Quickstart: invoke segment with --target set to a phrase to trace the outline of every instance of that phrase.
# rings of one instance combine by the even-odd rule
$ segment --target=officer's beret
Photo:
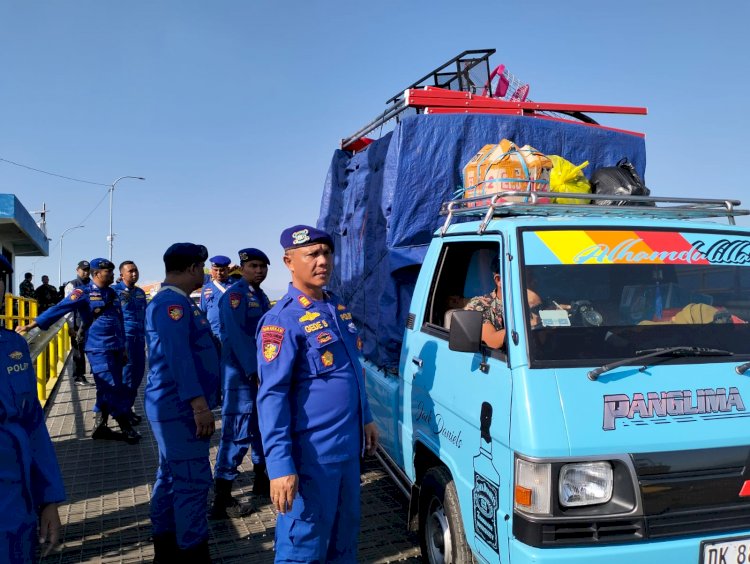
[[[85,269],[90,269],[90,265],[89,261],[83,260],[78,263],[77,268],[87,270]]]
[[[210,258],[210,261],[213,266],[223,267],[227,267],[231,264],[231,260],[229,257],[222,255],[217,255]]]
[[[96,258],[90,261],[90,268],[93,270],[98,270],[113,269],[115,268],[114,264],[110,261],[106,259],[102,258]]]
[[[243,263],[252,260],[257,260],[265,262],[266,265],[270,265],[270,262],[266,254],[258,249],[254,248],[245,248],[238,252],[240,263]]]
[[[281,246],[286,250],[302,247],[318,243],[327,244],[333,252],[334,247],[332,238],[328,233],[311,226],[301,225],[296,225],[286,229],[281,233],[280,240]]]
[[[167,271],[181,271],[196,263],[205,262],[209,256],[205,246],[186,242],[187,243],[176,243],[170,246],[164,253],[163,258],[165,265]]]
[[[13,269],[11,264],[6,257],[1,254],[0,255],[0,273],[12,273]]]

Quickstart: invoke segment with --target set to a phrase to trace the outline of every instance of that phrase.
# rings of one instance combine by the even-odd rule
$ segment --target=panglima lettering
[[[728,392],[725,388],[669,391],[655,392],[648,392],[645,397],[643,393],[634,393],[632,398],[625,394],[604,395],[603,429],[607,431],[614,430],[618,419],[637,419],[663,418],[673,416],[696,415],[718,413],[742,412],[746,410],[743,400],[739,391],[736,387],[730,387]]]
[[[634,251],[633,247],[644,242],[640,238],[624,240],[613,247],[602,243],[588,247],[576,255],[573,260],[575,264],[581,264],[593,259],[597,262],[652,262],[656,261],[693,263],[706,260],[704,254],[697,248],[692,248],[679,251]]]

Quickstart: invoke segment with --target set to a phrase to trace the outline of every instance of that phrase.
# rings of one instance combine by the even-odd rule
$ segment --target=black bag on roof
[[[650,192],[631,163],[624,157],[614,167],[605,167],[595,170],[590,180],[593,193],[602,195],[621,196],[649,196]],[[628,202],[621,200],[611,199],[613,200],[595,200],[594,203],[598,205],[654,205],[647,203]]]

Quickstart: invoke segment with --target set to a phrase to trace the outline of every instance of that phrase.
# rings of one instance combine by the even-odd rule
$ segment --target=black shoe
[[[253,465],[254,476],[253,487],[252,491],[254,495],[261,496],[270,496],[270,481],[268,477],[265,463],[259,463]]]
[[[78,386],[89,386],[93,385],[86,379],[85,375],[79,375],[74,377],[74,384]]]
[[[142,422],[143,418],[135,413],[136,412],[131,411],[127,416],[131,425],[133,426],[137,426],[138,425]]]
[[[124,441],[125,439],[124,435],[108,427],[108,414],[100,412],[95,413],[95,423],[94,430],[92,433],[91,438],[95,440],[111,440]]]
[[[125,442],[132,444],[136,444],[141,440],[141,436],[132,426],[127,416],[121,416],[114,418],[117,422],[124,437]]]
[[[215,481],[215,495],[211,510],[209,515],[211,519],[222,519],[243,517],[251,514],[256,509],[253,503],[242,503],[231,495],[232,481],[217,478]]]
[[[181,564],[211,564],[210,553],[207,540],[200,544],[186,549],[178,549],[178,559]]]
[[[154,555],[153,564],[173,564],[177,559],[179,552],[176,540],[176,536],[174,532],[170,532],[157,535],[153,535]]]

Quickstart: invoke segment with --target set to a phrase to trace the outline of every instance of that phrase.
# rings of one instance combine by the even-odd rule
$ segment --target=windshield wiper
[[[636,351],[636,356],[604,365],[588,372],[587,377],[593,381],[597,380],[600,375],[604,373],[624,365],[654,357],[678,357],[693,356],[697,357],[714,356],[732,356],[734,353],[724,350],[704,347],[686,346],[679,346],[677,347],[664,347],[640,350]]]

